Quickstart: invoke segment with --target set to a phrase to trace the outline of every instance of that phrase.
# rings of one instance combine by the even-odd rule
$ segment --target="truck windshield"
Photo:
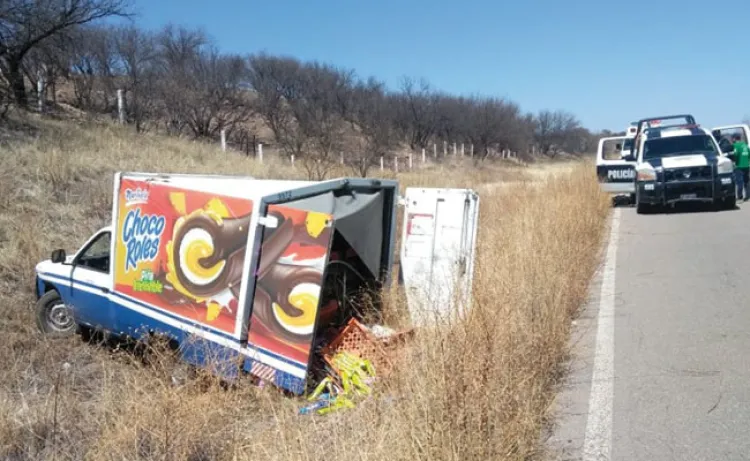
[[[663,157],[711,153],[717,155],[719,155],[713,142],[710,136],[706,135],[688,135],[684,136],[678,136],[652,139],[645,142],[643,159]]]

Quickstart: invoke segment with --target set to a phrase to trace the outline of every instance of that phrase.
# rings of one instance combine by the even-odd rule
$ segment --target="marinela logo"
[[[144,204],[148,202],[149,195],[149,191],[150,190],[138,188],[134,190],[130,189],[125,189],[125,202],[128,207],[133,205],[140,204]]]

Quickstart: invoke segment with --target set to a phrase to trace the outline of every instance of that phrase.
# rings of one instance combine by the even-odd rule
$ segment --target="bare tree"
[[[49,38],[66,32],[74,27],[112,16],[127,16],[130,4],[129,0],[6,0],[0,3],[0,68],[7,79],[16,102],[23,107],[27,104],[27,97],[22,67],[23,61],[29,52]]]
[[[203,31],[167,25],[157,37],[157,41],[159,49],[159,72],[163,76],[160,80],[157,92],[161,108],[160,117],[164,120],[167,132],[174,135],[181,135],[187,126],[186,114],[190,109],[185,91],[191,84],[190,78],[191,68],[208,43],[208,39]]]
[[[71,47],[65,47],[69,79],[72,80],[76,106],[85,110],[108,111],[113,108],[116,75],[118,71],[118,61],[114,43],[113,36],[109,30],[102,27],[85,26],[75,28],[69,32]]]
[[[380,157],[387,155],[396,144],[394,133],[393,120],[394,107],[391,100],[387,98],[383,83],[371,78],[364,82],[359,83],[353,88],[350,110],[346,118],[351,123],[353,133],[351,145],[352,151],[346,158],[346,162],[351,169],[362,177],[366,177],[370,168],[377,164]]]
[[[263,119],[266,124],[272,131],[277,141],[281,140],[288,131],[293,129],[296,122],[289,107],[290,103],[298,98],[302,76],[302,64],[295,58],[270,56],[262,53],[249,57],[248,83],[254,91],[253,100],[253,108],[255,113]],[[292,154],[299,153],[294,148]]]
[[[412,150],[426,147],[437,126],[435,106],[437,98],[432,92],[430,85],[423,79],[417,84],[412,78],[404,77],[401,83],[401,94],[394,97],[397,109],[394,121],[398,130],[407,141]]]
[[[580,123],[576,117],[572,114],[563,110],[554,111],[544,110],[537,115],[536,120],[535,137],[536,141],[540,147],[542,153],[554,157],[561,151],[565,149],[573,149],[575,152],[575,144],[580,136]]]
[[[154,36],[135,27],[130,26],[117,29],[114,33],[113,43],[119,62],[120,72],[124,75],[122,89],[126,91],[128,117],[135,124],[136,132],[142,132],[144,120],[153,114],[155,107],[154,95],[156,82],[158,78],[158,71],[157,67],[158,53]]]
[[[299,83],[297,98],[291,100],[288,104],[296,122],[294,132],[287,132],[282,142],[293,146],[297,149],[304,147],[301,159],[309,177],[316,180],[323,180],[336,162],[336,154],[346,147],[344,120],[342,116],[342,102],[348,100],[351,89],[351,72],[343,71],[332,66],[314,62],[304,66]]]

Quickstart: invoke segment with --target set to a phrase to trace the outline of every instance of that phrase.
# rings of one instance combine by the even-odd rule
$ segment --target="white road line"
[[[620,219],[620,209],[616,208],[613,213],[608,244],[603,269],[595,353],[587,422],[583,451],[583,461],[602,461],[611,459],[612,423],[613,419],[614,369],[614,309],[616,261]]]

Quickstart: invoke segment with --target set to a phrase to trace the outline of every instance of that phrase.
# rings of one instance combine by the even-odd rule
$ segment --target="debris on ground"
[[[300,414],[326,414],[344,408],[354,408],[356,398],[366,397],[372,394],[374,382],[388,376],[394,368],[394,353],[403,339],[412,333],[411,329],[398,332],[388,327],[381,325],[366,326],[353,318],[321,349],[321,355],[325,364],[326,375],[308,398],[309,404],[300,409]]]

